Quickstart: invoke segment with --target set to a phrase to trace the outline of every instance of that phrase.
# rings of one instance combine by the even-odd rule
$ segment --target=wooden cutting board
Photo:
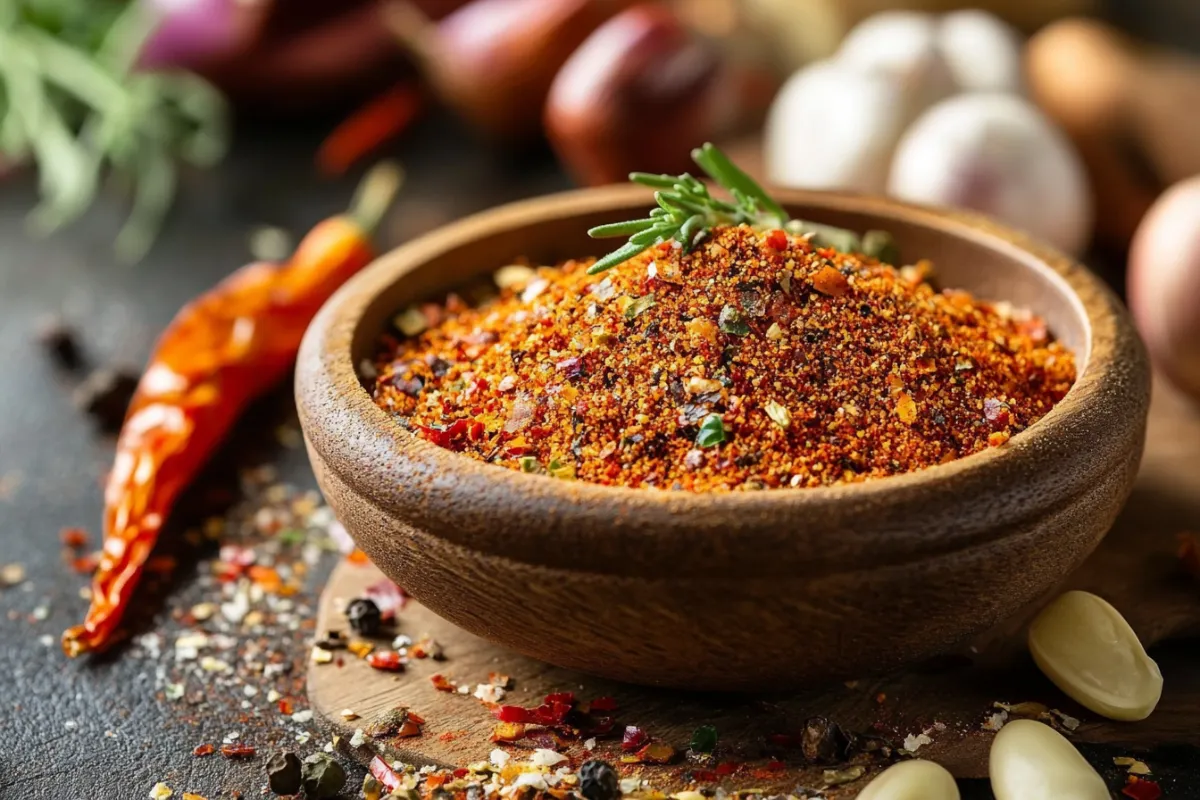
[[[346,744],[355,731],[396,706],[408,707],[426,719],[423,736],[389,741],[371,741],[351,753],[364,762],[375,752],[410,763],[460,766],[488,759],[494,720],[479,699],[435,690],[430,678],[435,672],[474,688],[495,671],[512,677],[515,686],[504,702],[535,707],[548,692],[572,691],[581,699],[616,697],[618,726],[635,725],[684,751],[696,727],[710,723],[720,734],[719,760],[739,765],[725,785],[791,791],[798,785],[821,787],[824,768],[800,764],[799,753],[783,751],[785,770],[770,770],[764,744],[772,734],[797,733],[810,717],[825,716],[850,731],[883,735],[901,745],[907,736],[928,735],[919,755],[938,761],[960,777],[983,777],[992,733],[982,725],[996,710],[992,703],[1039,702],[1081,721],[1072,735],[1079,742],[1118,744],[1142,750],[1165,744],[1200,745],[1200,728],[1195,722],[1200,696],[1200,670],[1164,669],[1166,688],[1161,705],[1148,720],[1137,723],[1106,722],[1073,703],[1036,672],[1025,651],[1023,629],[1034,608],[945,658],[896,675],[821,687],[780,685],[776,693],[754,697],[687,693],[624,685],[556,668],[510,652],[453,626],[412,600],[397,615],[396,631],[417,639],[429,635],[444,647],[445,661],[412,660],[404,673],[379,672],[347,651],[339,651],[341,664],[311,665],[308,678],[311,706]],[[1129,504],[1102,545],[1063,587],[1091,590],[1115,603],[1147,644],[1200,632],[1200,581],[1185,572],[1178,557],[1178,533],[1200,529],[1200,411],[1159,380],[1155,387],[1144,463]],[[336,568],[321,599],[317,631],[349,631],[341,609],[383,576],[374,567],[346,563]],[[645,773],[660,789],[673,790],[686,786],[692,765],[682,762],[670,767],[649,767]],[[620,759],[619,741],[600,741],[596,749],[601,758]],[[827,791],[828,798],[852,797],[865,780]],[[562,647],[570,647],[570,631],[562,631]],[[579,755],[583,744],[574,743],[568,753]],[[343,710],[353,711],[359,719],[346,720]]]

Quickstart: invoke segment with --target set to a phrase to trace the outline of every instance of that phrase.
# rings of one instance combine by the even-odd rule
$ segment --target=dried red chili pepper
[[[321,171],[329,175],[340,175],[371,151],[403,132],[416,117],[422,107],[422,93],[416,85],[401,83],[369,102],[337,126],[318,149],[316,160]]]
[[[589,703],[589,712],[608,711],[614,711],[617,707],[617,701],[612,696],[603,696],[594,699]]]
[[[63,634],[63,649],[70,657],[107,646],[128,604],[160,531],[180,492],[192,481],[248,403],[276,384],[290,369],[306,327],[330,294],[374,257],[368,234],[389,204],[402,176],[394,166],[382,165],[367,175],[351,213],[329,218],[312,229],[286,264],[251,263],[182,309],[159,340],[129,408],[105,492],[104,544],[101,562],[93,580],[91,603],[84,623]]]
[[[644,730],[635,726],[626,726],[622,740],[622,749],[627,752],[635,751],[639,749],[649,742],[649,736]]]
[[[398,774],[384,761],[377,755],[372,758],[369,767],[370,774],[374,777],[390,792],[399,788],[401,780]]]

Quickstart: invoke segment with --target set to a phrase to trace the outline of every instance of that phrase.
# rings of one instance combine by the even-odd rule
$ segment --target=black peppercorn
[[[57,365],[66,369],[75,369],[81,365],[82,359],[77,336],[75,330],[57,316],[48,316],[39,320],[37,330],[37,340],[54,360]]]
[[[586,800],[620,800],[621,792],[618,775],[613,767],[605,761],[599,760],[592,760],[584,763],[580,769],[579,775],[581,791]]]
[[[366,636],[376,635],[380,630],[382,623],[381,611],[375,602],[366,598],[354,599],[347,607],[346,614],[351,628],[360,634]]]
[[[838,725],[823,717],[815,717],[808,720],[805,724],[802,736],[801,748],[804,756],[810,763],[827,765],[839,763],[843,758],[849,739]]]
[[[266,763],[266,768],[270,790],[279,795],[295,795],[301,790],[301,777],[302,767],[300,759],[294,753],[286,751],[277,751],[270,756]]]

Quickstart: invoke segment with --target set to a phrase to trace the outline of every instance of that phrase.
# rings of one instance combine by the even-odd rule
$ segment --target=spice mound
[[[907,473],[1001,445],[1042,417],[1066,394],[1076,376],[1073,353],[1051,338],[1041,319],[1003,303],[985,303],[962,291],[934,289],[928,262],[897,268],[868,257],[815,246],[809,237],[742,225],[719,227],[689,253],[672,241],[656,245],[608,273],[588,275],[589,261],[569,261],[557,267],[506,266],[495,275],[500,294],[473,306],[452,294],[443,305],[413,306],[396,317],[397,334],[385,336],[375,366],[375,402],[418,436],[474,458],[521,471],[616,486],[708,491],[820,486]]]

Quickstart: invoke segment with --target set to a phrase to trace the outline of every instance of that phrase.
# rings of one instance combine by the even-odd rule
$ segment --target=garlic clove
[[[897,763],[875,777],[858,796],[858,800],[960,800],[960,794],[954,778],[948,770],[933,762],[925,760],[911,760]]]
[[[1102,778],[1067,739],[1045,724],[1031,720],[1015,720],[1005,725],[994,738],[989,755],[989,773],[992,791],[997,800],[1110,800],[1111,796]]]
[[[1146,653],[1134,631],[1114,607],[1096,595],[1081,591],[1070,591],[1060,596],[1038,614],[1030,627],[1028,639],[1030,652],[1041,671],[1059,688],[1082,705],[1099,714],[1117,720],[1140,720],[1146,718],[1155,708],[1161,696],[1163,681],[1157,665]]]
[[[977,210],[1074,254],[1082,250],[1091,236],[1092,208],[1087,179],[1081,161],[1063,134],[1032,104],[1017,96],[990,92],[961,94],[933,106],[907,130],[897,147],[888,182],[889,193],[904,200]]]
[[[938,50],[944,58],[957,85],[964,91],[996,91],[1022,93],[1024,85],[1022,58],[1022,37],[1013,27],[993,14],[979,9],[965,9],[946,14],[939,21],[937,33]]]
[[[836,54],[836,60],[859,71],[886,74],[895,77],[904,88],[910,121],[931,105],[956,93],[959,89],[950,66],[940,46],[938,18],[933,15],[909,11],[891,11],[873,15],[857,25],[847,35]]]
[[[835,62],[819,62],[792,75],[775,98],[765,125],[764,155],[768,180],[780,186],[818,189],[845,189],[878,194],[884,190],[892,153],[910,118],[903,90],[893,76],[860,73]]]

